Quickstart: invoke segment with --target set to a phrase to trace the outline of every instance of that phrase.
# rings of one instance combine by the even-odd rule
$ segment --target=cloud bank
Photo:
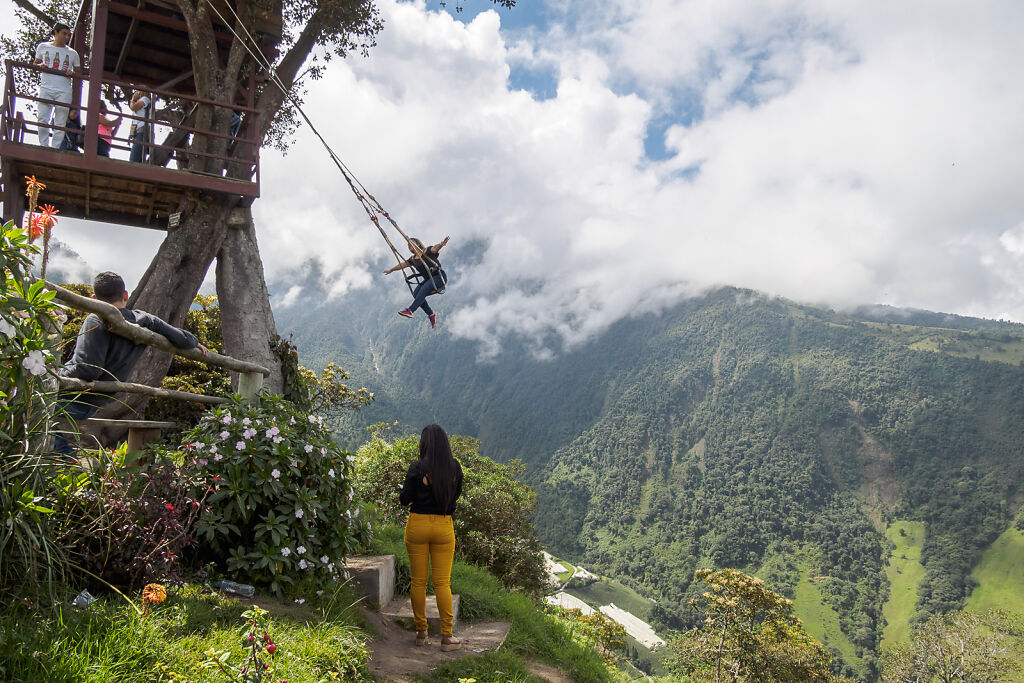
[[[766,4],[731,0],[533,0],[536,22],[502,28],[503,13],[484,11],[463,22],[433,2],[380,0],[386,26],[369,58],[352,57],[332,64],[324,80],[311,84],[306,109],[339,154],[408,231],[431,243],[451,234],[453,247],[476,240],[486,245],[480,262],[462,266],[441,307],[447,330],[492,350],[509,333],[525,339],[542,354],[553,338],[573,344],[638,311],[654,310],[714,285],[729,284],[837,307],[871,302],[1024,321],[1024,170],[1015,153],[1024,146],[1024,92],[1017,73],[1024,60],[1024,5],[1018,2],[779,0]],[[263,197],[253,206],[269,281],[284,280],[316,260],[331,296],[347,296],[365,287],[402,287],[378,272],[389,264],[385,245],[312,135],[303,129],[287,157],[263,152]],[[282,284],[278,306],[300,300],[301,292]],[[92,263],[86,247],[67,240]]]

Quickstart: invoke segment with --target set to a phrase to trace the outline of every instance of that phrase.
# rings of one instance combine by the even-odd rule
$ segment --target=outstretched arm
[[[441,242],[429,248],[429,250],[436,254],[439,253],[440,249],[445,246],[448,242],[451,236],[446,236]]]
[[[410,265],[408,261],[402,261],[402,262],[391,268],[382,272],[385,274],[389,274],[398,270],[406,268]]]

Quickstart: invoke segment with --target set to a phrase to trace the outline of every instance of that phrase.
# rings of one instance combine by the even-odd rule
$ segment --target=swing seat
[[[417,271],[405,276],[405,278],[407,283],[413,290],[423,283],[431,279],[430,277],[424,277]],[[433,276],[436,281],[440,283],[440,287],[429,293],[428,296],[432,296],[438,294],[444,294],[446,287],[446,278],[442,277],[440,273]]]

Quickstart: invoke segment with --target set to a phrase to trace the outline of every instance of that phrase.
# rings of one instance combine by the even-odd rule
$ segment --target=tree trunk
[[[250,206],[235,209],[227,221],[228,229],[217,258],[216,276],[223,338],[227,355],[262,365],[271,370],[271,375],[263,381],[271,393],[282,394],[283,384],[280,359],[272,347],[277,336],[276,326],[270,304]],[[233,386],[237,386],[237,375],[233,372]]]
[[[157,316],[171,324],[180,327],[226,237],[228,214],[238,201],[238,197],[200,195],[192,211],[184,214],[180,225],[169,232],[129,300],[129,307],[137,308]],[[135,367],[130,381],[151,386],[159,386],[169,367],[173,355],[150,347],[144,353]],[[138,419],[143,416],[148,397],[136,394],[120,394],[98,412],[97,417],[124,419]],[[104,430],[104,442],[120,437],[112,431]]]

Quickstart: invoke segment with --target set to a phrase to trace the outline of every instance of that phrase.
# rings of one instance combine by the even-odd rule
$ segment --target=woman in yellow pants
[[[455,544],[452,516],[455,512],[456,502],[461,493],[463,476],[460,464],[453,457],[447,435],[439,425],[431,424],[423,429],[419,445],[419,459],[409,466],[400,496],[400,502],[411,507],[404,538],[410,560],[411,578],[410,596],[413,610],[417,645],[427,645],[426,588],[428,572],[428,560],[432,570],[432,578],[441,625],[441,651],[450,651],[460,649],[462,642],[452,636],[453,614],[450,580]]]

